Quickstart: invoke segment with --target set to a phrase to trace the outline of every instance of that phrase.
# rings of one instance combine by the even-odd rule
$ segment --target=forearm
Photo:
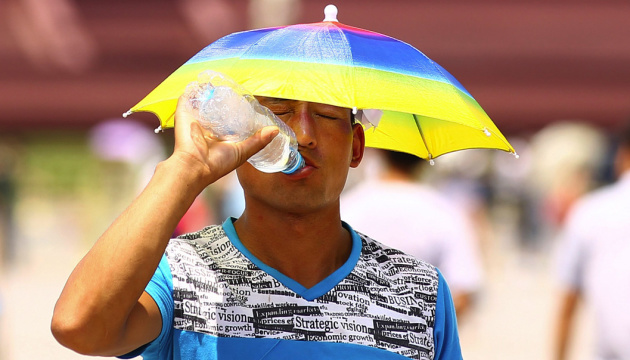
[[[458,321],[462,321],[461,320],[469,310],[471,303],[471,294],[467,292],[463,291],[453,291],[452,295],[453,303],[455,308]]]
[[[556,337],[554,353],[554,358],[557,360],[562,360],[567,359],[572,327],[575,316],[579,295],[576,291],[572,291],[568,290],[562,297],[560,308],[558,314],[556,333]]]
[[[171,158],[158,165],[153,177],[145,189],[115,221],[80,262],[70,276],[55,307],[53,322],[53,329],[80,333],[84,343],[116,341],[129,315],[157,267],[168,241],[178,222],[204,187],[194,173],[182,165],[179,160]]]

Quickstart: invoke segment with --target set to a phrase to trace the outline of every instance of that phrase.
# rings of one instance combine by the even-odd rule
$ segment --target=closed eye
[[[316,114],[320,117],[322,117],[326,119],[334,120],[338,120],[339,118],[334,116],[322,114]]]

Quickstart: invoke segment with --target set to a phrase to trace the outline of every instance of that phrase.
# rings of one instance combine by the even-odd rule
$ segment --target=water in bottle
[[[296,137],[292,129],[288,126],[267,108],[261,105],[256,99],[240,85],[225,75],[215,71],[205,71],[198,75],[198,80],[189,84],[186,90],[190,108],[199,122],[201,126],[211,131],[216,138],[223,141],[242,141],[263,127],[273,125],[279,127],[279,134],[263,149],[248,159],[248,162],[260,171],[269,173],[281,171],[288,174],[293,173],[304,166],[304,160],[299,152]]]

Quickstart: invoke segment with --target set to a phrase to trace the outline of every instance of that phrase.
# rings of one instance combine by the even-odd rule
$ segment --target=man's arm
[[[156,269],[171,236],[177,224],[197,196],[207,186],[242,164],[250,157],[270,142],[277,133],[277,129],[268,127],[240,143],[217,142],[193,119],[180,97],[175,118],[175,149],[171,156],[157,166],[153,177],[145,189],[105,232],[72,272],[55,307],[51,327],[54,336],[63,345],[83,354],[107,356],[122,355],[151,341],[158,336],[161,328],[161,316],[156,304],[144,290]]]
[[[472,294],[466,291],[457,291],[459,292],[452,291],[452,297],[454,306],[457,316],[458,320],[461,322],[462,317],[466,315],[471,306],[472,302]]]
[[[569,347],[572,327],[574,321],[577,305],[579,298],[579,293],[574,290],[566,290],[561,296],[561,302],[558,314],[555,347],[555,360],[563,360],[567,358],[567,350]]]

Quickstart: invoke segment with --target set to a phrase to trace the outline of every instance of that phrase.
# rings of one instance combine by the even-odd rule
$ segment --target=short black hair
[[[630,119],[629,119],[620,126],[616,135],[618,146],[630,148]]]
[[[389,150],[383,150],[385,160],[387,164],[397,170],[410,175],[414,173],[420,164],[424,160],[419,157],[411,154]]]

